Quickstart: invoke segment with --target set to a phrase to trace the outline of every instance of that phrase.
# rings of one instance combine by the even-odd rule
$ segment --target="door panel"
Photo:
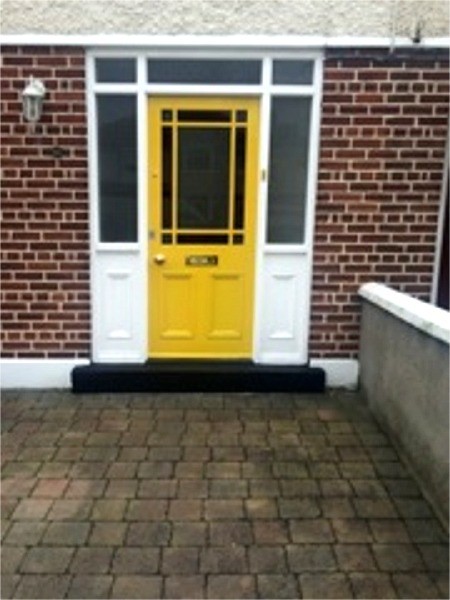
[[[252,352],[252,333],[257,175],[258,100],[245,98],[169,98],[149,99],[149,147],[150,169],[149,210],[149,354],[153,357],[229,358],[250,357]]]

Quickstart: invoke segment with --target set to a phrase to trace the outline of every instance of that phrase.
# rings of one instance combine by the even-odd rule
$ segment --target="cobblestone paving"
[[[342,392],[323,395],[240,394],[138,395],[95,395],[73,396],[67,392],[4,392],[2,396],[2,598],[448,598],[448,540],[412,477],[357,395]]]

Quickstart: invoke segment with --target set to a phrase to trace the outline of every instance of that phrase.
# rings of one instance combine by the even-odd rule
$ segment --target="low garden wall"
[[[449,367],[450,313],[379,284],[370,283],[361,287],[359,293],[362,300],[362,310],[360,344],[360,386],[373,413],[418,477],[424,493],[433,505],[437,514],[448,528],[449,502]]]

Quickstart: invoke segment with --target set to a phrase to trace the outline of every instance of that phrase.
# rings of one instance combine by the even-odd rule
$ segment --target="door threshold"
[[[266,365],[256,364],[249,360],[218,361],[214,360],[172,360],[152,359],[142,364],[108,364],[92,363],[86,366],[75,367],[72,372],[72,392],[77,393],[91,393],[188,392],[293,392],[298,393],[323,392],[325,388],[325,371],[318,367],[282,365]]]

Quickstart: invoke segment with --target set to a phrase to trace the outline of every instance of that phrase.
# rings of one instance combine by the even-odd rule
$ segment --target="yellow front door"
[[[252,353],[252,338],[257,174],[259,104],[257,99],[237,98],[162,97],[149,99],[149,146],[150,168],[149,201],[149,356],[163,358],[250,358]]]

